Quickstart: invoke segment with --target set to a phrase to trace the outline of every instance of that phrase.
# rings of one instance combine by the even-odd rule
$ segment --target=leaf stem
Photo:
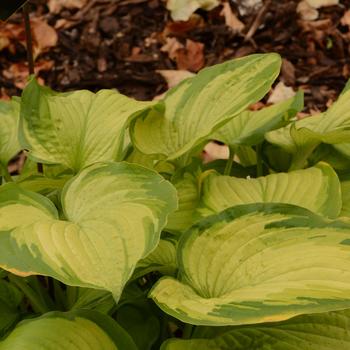
[[[9,274],[8,276],[9,280],[19,288],[28,299],[29,300],[34,311],[42,314],[46,313],[50,311],[46,305],[42,302],[40,296],[25,282],[24,278],[15,275]]]
[[[262,154],[262,144],[258,144],[256,147],[257,163],[257,177],[259,177],[263,176],[263,171]]]
[[[55,300],[57,305],[63,310],[67,307],[64,293],[62,289],[59,281],[55,279],[52,279],[53,283]]]
[[[23,7],[23,16],[25,28],[26,45],[27,51],[27,59],[28,63],[29,75],[35,74],[34,67],[33,48],[33,44],[31,28],[30,22],[29,9],[29,3],[26,3]]]
[[[193,331],[194,326],[191,324],[185,324],[183,331],[183,339],[190,339]]]
[[[229,158],[228,158],[224,172],[224,176],[225,175],[229,176],[231,172],[234,158],[235,153],[234,152],[234,148],[230,146],[229,147]]]
[[[28,71],[29,75],[35,75],[35,69],[33,51],[33,41],[31,27],[29,11],[30,12],[29,2],[27,2],[23,7],[23,17],[25,28],[26,47],[27,51]],[[41,163],[37,163],[37,168],[38,172],[42,174],[43,172],[43,167]]]
[[[71,309],[77,301],[78,297],[79,290],[77,289],[80,287],[68,286],[67,284],[66,291],[66,305],[67,309]]]
[[[55,306],[48,292],[39,279],[39,276],[31,276],[29,281],[28,282],[29,286],[36,292],[41,299],[42,302],[49,308],[53,310],[55,307]]]

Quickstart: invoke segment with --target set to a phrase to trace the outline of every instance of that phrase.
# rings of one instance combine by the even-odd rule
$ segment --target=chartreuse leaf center
[[[134,146],[144,154],[154,154],[167,159],[176,159],[189,152],[196,150],[197,146],[204,142],[217,129],[236,116],[250,105],[258,101],[267,93],[278,74],[281,62],[280,56],[274,54],[258,54],[234,60],[202,70],[197,76],[187,79],[167,93],[163,101],[164,105],[162,109],[153,110],[134,120],[131,127],[131,135]]]
[[[234,325],[267,322],[284,320],[300,314],[328,311],[350,307],[350,278],[349,260],[350,246],[343,243],[350,238],[350,225],[340,222],[331,222],[302,208],[284,204],[252,204],[233,207],[201,221],[186,232],[179,241],[178,260],[180,272],[178,279],[167,277],[162,278],[149,294],[164,311],[183,321],[197,325]]]
[[[304,170],[298,170],[287,173],[282,173],[272,174],[254,179],[244,179],[220,175],[214,172],[210,172],[202,181],[201,200],[198,210],[199,216],[205,216],[219,212],[235,205],[264,202],[286,203],[300,206],[330,218],[335,218],[339,215],[342,203],[340,182],[337,175],[333,169],[325,163],[319,163],[318,165]]]
[[[161,350],[194,350],[198,349],[209,350],[215,349],[226,350],[261,350],[280,349],[297,350],[301,349],[316,350],[348,350],[350,346],[350,336],[348,329],[350,318],[349,310],[342,311],[299,316],[286,321],[282,322],[241,327],[201,327],[194,333],[194,339],[187,340],[179,339],[174,339],[166,341],[161,348]]]
[[[112,90],[102,90],[95,94],[86,90],[76,91],[68,93],[57,93],[45,87],[41,87],[33,78],[23,92],[21,107],[20,139],[22,147],[29,150],[31,159],[47,164],[60,164],[77,172],[81,169],[94,163],[104,161],[122,160],[123,154],[123,143],[126,130],[131,120],[156,104],[155,102],[140,102],[127,97]]]
[[[65,185],[62,195],[62,206],[67,220],[59,220],[56,210],[51,202],[43,196],[23,190],[15,185],[3,186],[0,191],[0,265],[5,269],[19,275],[28,275],[37,274],[51,276],[69,285],[109,290],[118,299],[125,284],[130,277],[138,261],[150,253],[158,244],[161,230],[166,224],[167,215],[176,208],[176,193],[174,188],[159,175],[152,171],[142,167],[125,163],[98,163],[85,169]],[[22,214],[18,219],[19,210]]]

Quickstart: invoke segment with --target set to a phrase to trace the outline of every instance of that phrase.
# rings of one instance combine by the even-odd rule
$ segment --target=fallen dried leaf
[[[269,103],[274,104],[285,100],[294,96],[295,96],[295,91],[290,87],[286,86],[283,82],[279,82],[273,90],[271,94],[268,99],[267,103]]]
[[[49,0],[47,5],[48,5],[49,10],[51,13],[56,14],[60,12],[63,8],[74,9],[80,9],[87,4],[87,0]]]
[[[186,42],[186,48],[178,49],[176,52],[176,58],[177,68],[180,70],[188,70],[193,72],[197,72],[204,67],[205,63],[204,54],[204,44],[187,39]]]
[[[64,18],[61,18],[57,20],[55,24],[55,29],[68,29],[78,24],[79,22],[80,21],[72,20],[68,20]]]
[[[31,22],[33,37],[33,52],[35,58],[52,47],[56,46],[58,38],[56,30],[52,27],[45,21],[39,18],[34,18]],[[11,53],[15,54],[15,43],[19,43],[25,47],[25,33],[24,26],[20,24],[7,23],[0,24],[0,51],[4,49],[8,49]]]
[[[219,5],[219,0],[168,0],[167,5],[167,9],[171,11],[171,17],[176,21],[187,21],[190,17],[197,9],[201,8],[205,10],[210,10],[214,8]]]
[[[229,149],[227,145],[220,145],[215,142],[209,142],[205,147],[202,153],[203,163],[208,163],[217,159],[228,159],[229,157]]]
[[[261,0],[233,0],[233,2],[235,2],[237,4],[239,12],[241,16],[250,15],[258,11],[263,5],[263,1]]]
[[[15,159],[11,161],[8,167],[8,169],[11,175],[14,173],[20,173],[23,168],[26,159],[26,155],[25,152],[22,151]]]
[[[23,63],[14,63],[8,67],[10,68],[3,70],[3,76],[7,79],[13,80],[15,86],[20,89],[24,88],[27,82],[28,74],[28,68],[27,64]],[[42,71],[46,71],[52,69],[54,62],[52,61],[40,61],[35,64],[35,73],[37,74]],[[38,80],[43,83],[43,79],[39,77]]]
[[[147,62],[152,62],[157,61],[158,57],[158,56],[156,53],[152,55],[143,54],[141,51],[141,48],[137,47],[133,47],[131,50],[131,55],[125,58],[125,61],[130,62],[140,62],[138,63]]]
[[[295,68],[293,64],[288,60],[284,58],[282,61],[281,73],[283,81],[285,84],[293,86],[295,83]]]
[[[350,29],[350,10],[347,10],[344,14],[340,21],[343,26],[348,26]]]
[[[166,38],[166,43],[161,47],[160,51],[168,53],[169,58],[173,60],[175,60],[177,56],[177,52],[179,49],[183,49],[184,47],[176,38],[172,37],[170,38]]]
[[[196,75],[186,70],[157,70],[158,73],[162,75],[162,77],[166,80],[169,89],[177,85],[182,81],[190,77],[194,77],[192,76]]]
[[[229,3],[225,2],[224,4],[223,2],[223,8],[220,14],[222,16],[224,16],[226,25],[231,28],[234,33],[239,33],[243,30],[245,26],[237,17],[233,12]]]
[[[4,49],[8,49],[11,53],[15,54],[15,47],[14,42],[20,42],[23,46],[25,42],[25,35],[24,26],[21,24],[15,24],[7,22],[2,22],[0,25],[0,51]]]
[[[7,93],[5,88],[3,87],[1,87],[0,90],[0,100],[9,100],[11,99],[9,95]]]
[[[0,51],[8,47],[9,47],[10,43],[10,42],[9,38],[2,36],[0,36]]]
[[[97,64],[97,68],[100,73],[102,73],[106,71],[108,66],[107,65],[107,61],[104,57],[100,57],[99,59],[98,57]]]
[[[316,9],[319,8],[324,7],[337,5],[339,4],[339,0],[305,0],[310,6]]]
[[[296,11],[298,11],[297,12],[303,20],[308,21],[312,21],[317,19],[319,15],[319,14],[316,8],[313,7],[305,0],[298,3]]]
[[[50,48],[56,46],[58,40],[58,36],[56,30],[44,21],[40,19],[32,19],[32,27],[34,44],[33,49],[35,58],[41,54],[41,53],[46,51]]]
[[[202,17],[196,14],[192,14],[188,20],[186,21],[179,21],[173,22],[171,21],[167,22],[167,23],[163,32],[163,36],[166,37],[170,35],[173,35],[179,37],[186,36],[187,33],[195,29],[202,28],[206,25]]]

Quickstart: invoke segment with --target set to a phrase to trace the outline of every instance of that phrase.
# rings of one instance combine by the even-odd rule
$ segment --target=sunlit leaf
[[[150,296],[163,311],[184,322],[196,325],[238,325],[280,321],[302,314],[325,312],[350,308],[350,225],[339,221],[329,221],[302,208],[284,204],[253,204],[233,207],[199,222],[183,235],[178,246],[178,256],[179,274],[178,279],[167,277],[161,278],[151,291]]]
[[[198,210],[201,216],[209,215],[220,212],[225,209],[236,205],[262,202],[285,203],[297,205],[303,207],[327,217],[334,218],[338,216],[340,212],[342,204],[340,183],[337,175],[331,167],[325,163],[320,163],[314,167],[303,170],[298,170],[287,173],[280,173],[268,175],[264,177],[243,179],[239,178],[220,175],[214,172],[210,172],[202,181],[201,198],[201,203]]]
[[[300,90],[295,96],[287,100],[271,106],[262,109],[258,111],[244,111],[231,121],[227,123],[213,134],[212,138],[231,146],[245,145],[248,146],[257,145],[263,141],[265,133],[275,129],[280,128],[288,123],[290,118],[294,117],[303,107],[303,94]]]
[[[80,311],[66,313],[56,312],[49,313],[37,318],[25,320],[18,325],[7,338],[0,343],[0,350],[21,349],[50,350],[54,349],[77,350],[119,350],[124,349],[137,350],[136,346],[127,332],[108,316],[89,310],[78,310]]]
[[[29,155],[36,161],[49,164],[59,164],[76,171],[96,162],[106,161],[121,160],[123,156],[123,145],[125,131],[131,120],[154,105],[154,102],[139,102],[111,90],[102,90],[95,94],[86,90],[77,91],[66,93],[58,93],[39,85],[33,78],[23,92],[21,110],[20,139],[22,146],[30,151]]]
[[[13,99],[13,100],[9,102],[5,101],[0,101],[0,174],[1,172],[1,166],[6,167],[8,163],[21,149],[17,136],[18,132],[19,117],[20,109],[20,104],[17,99]]]
[[[15,185],[11,184],[0,187],[0,266],[16,274],[24,276],[36,274],[51,276],[69,285],[102,289],[112,292],[116,300],[120,297],[123,287],[132,274],[137,262],[155,249],[159,241],[161,229],[165,226],[167,215],[176,208],[176,193],[172,185],[154,172],[142,167],[125,163],[98,163],[85,169],[65,185],[62,194],[62,206],[66,220],[59,220],[57,210],[48,199],[38,194],[26,191]]]
[[[350,82],[349,80],[338,99],[325,113],[296,121],[292,124],[280,129],[267,133],[266,138],[269,142],[279,146],[289,153],[293,154],[293,161],[292,168],[300,168],[305,166],[308,157],[320,143],[333,144],[338,144],[348,142],[350,135]]]
[[[175,339],[169,340],[162,345],[161,350],[212,350],[216,349],[225,350],[289,350],[348,350],[350,347],[350,335],[349,330],[350,314],[349,310],[302,316],[296,317],[284,322],[275,323],[244,327],[204,327],[195,332],[194,339],[186,340]]]
[[[211,67],[202,70],[197,76],[185,80],[167,93],[163,101],[163,108],[159,106],[135,120],[131,127],[131,136],[134,146],[144,154],[154,154],[167,159],[175,159],[188,153],[198,151],[197,147],[207,139],[214,131],[227,122],[238,115],[253,103],[259,101],[268,91],[279,72],[281,60],[277,54],[259,54],[233,60]]]

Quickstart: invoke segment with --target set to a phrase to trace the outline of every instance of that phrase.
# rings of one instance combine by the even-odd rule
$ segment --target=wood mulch
[[[265,1],[264,12],[258,9],[242,16],[238,10],[239,1],[230,1],[231,10],[245,26],[243,30],[235,31],[226,24],[222,6],[208,12],[199,10],[188,22],[173,22],[162,0],[90,0],[80,9],[62,9],[57,13],[50,13],[45,0],[32,0],[32,18],[39,18],[56,30],[58,36],[56,44],[48,49],[43,49],[37,59],[37,64],[44,64],[39,75],[52,88],[61,91],[86,88],[94,91],[103,88],[115,88],[125,94],[142,100],[151,99],[165,91],[169,85],[158,71],[183,69],[194,72],[201,68],[255,52],[279,52],[283,58],[283,66],[280,78],[287,86],[304,89],[307,111],[324,110],[337,96],[350,76],[350,27],[343,18],[350,5],[350,0],[341,1],[341,5],[319,8],[319,19],[311,21],[302,20],[296,10],[298,1],[275,0]],[[19,39],[13,42],[11,47],[4,46],[0,54],[0,92],[3,97],[20,93],[21,84],[16,84],[17,74],[23,74],[26,58],[25,48]],[[20,14],[15,14],[8,22],[20,25],[22,20]],[[0,25],[0,50],[2,45]]]

